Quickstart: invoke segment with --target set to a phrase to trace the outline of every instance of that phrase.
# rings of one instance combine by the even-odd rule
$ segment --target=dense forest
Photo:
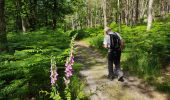
[[[128,72],[132,75],[138,76],[149,84],[155,87],[157,91],[165,93],[170,97],[170,0],[0,0],[0,99],[5,100],[30,100],[39,99],[46,100],[50,99],[59,100],[78,100],[82,99],[85,100],[89,98],[84,91],[85,84],[84,80],[80,77],[79,72],[85,64],[77,61],[76,52],[75,42],[83,41],[88,44],[88,45],[102,54],[103,58],[107,56],[107,50],[103,48],[104,27],[109,26],[114,31],[120,33],[125,42],[125,48],[122,55],[121,63],[123,70]]]

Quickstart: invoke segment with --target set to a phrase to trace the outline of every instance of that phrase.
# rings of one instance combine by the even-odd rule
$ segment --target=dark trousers
[[[121,54],[121,50],[109,50],[108,53],[108,72],[109,72],[108,76],[113,76],[114,75],[113,68],[113,62],[115,66],[115,70],[119,70],[120,68],[120,62]]]

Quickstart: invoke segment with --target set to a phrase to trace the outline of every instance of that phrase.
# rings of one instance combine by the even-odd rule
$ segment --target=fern
[[[1,90],[1,94],[5,95],[4,96],[8,94],[10,94],[14,92],[15,92],[15,90],[19,87],[23,85],[23,84],[26,80],[27,79],[22,79],[20,80],[15,80],[13,81],[8,85],[2,89]]]

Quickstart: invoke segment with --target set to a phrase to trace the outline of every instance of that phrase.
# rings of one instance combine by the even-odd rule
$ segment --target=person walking
[[[124,43],[122,38],[119,33],[115,32],[114,32],[110,29],[112,28],[106,27],[104,30],[106,34],[105,35],[103,43],[105,49],[106,47],[108,50],[108,78],[111,80],[113,80],[116,75],[118,77],[118,81],[124,81],[123,77],[123,73],[120,66],[121,53],[124,47]],[[115,66],[114,71],[113,69],[113,62]]]

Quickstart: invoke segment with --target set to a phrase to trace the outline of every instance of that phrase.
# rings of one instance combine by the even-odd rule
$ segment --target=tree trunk
[[[26,32],[27,30],[27,26],[26,17],[23,16],[22,19],[22,28],[23,32]]]
[[[15,5],[16,11],[15,15],[16,13],[16,23],[15,21],[16,32],[21,31],[22,30],[22,26],[21,13],[21,0],[15,0]]]
[[[117,10],[118,14],[118,20],[119,30],[119,34],[121,31],[121,20],[120,7],[120,0],[118,0],[117,5],[118,9],[117,7],[118,11]]]
[[[53,31],[56,27],[56,16],[57,4],[56,0],[53,1],[54,5],[53,10],[52,21],[52,25]]]
[[[152,12],[153,8],[152,10],[153,0],[149,0],[148,13],[148,17],[147,30],[150,30],[152,25],[153,15],[152,17],[153,10]]]
[[[104,27],[108,26],[107,25],[107,21],[106,10],[106,0],[103,0],[103,4],[102,2],[103,6],[103,10],[104,20]]]
[[[99,17],[98,13],[98,9],[96,8],[98,8],[97,4],[97,0],[96,0],[95,5],[95,14],[94,18],[95,16],[94,21],[94,25],[96,29],[97,23],[97,17]]]
[[[142,3],[141,10],[140,19],[142,19],[141,22],[142,24],[144,21],[144,17],[147,11],[148,6],[147,8],[148,2],[148,1],[143,0]]]
[[[37,18],[36,5],[37,7],[37,0],[30,0],[30,20],[29,18],[30,25],[33,31],[34,29],[35,31],[36,26]]]
[[[90,25],[92,29],[93,26],[93,14],[91,10],[90,19]]]
[[[4,14],[5,10],[5,0],[0,0],[0,52],[4,51],[8,51],[7,40],[6,30],[5,17],[5,12]]]
[[[44,18],[44,23],[47,28],[48,24],[48,8],[47,4],[48,4],[46,0],[43,2],[44,9],[45,7],[44,11],[44,15],[45,19]]]
[[[72,30],[75,30],[74,18],[74,15],[72,18]]]
[[[139,0],[136,0],[136,13],[135,20],[135,24],[138,23],[139,10]]]
[[[126,0],[126,4],[125,15],[125,21],[126,25],[129,25],[129,0]]]

